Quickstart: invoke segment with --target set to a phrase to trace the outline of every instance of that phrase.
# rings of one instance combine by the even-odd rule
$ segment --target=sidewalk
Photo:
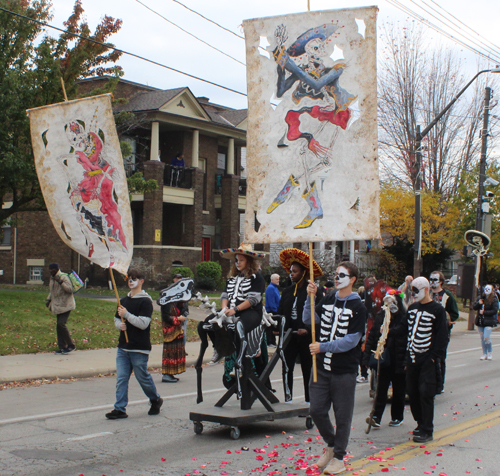
[[[0,383],[16,381],[22,381],[28,379],[55,378],[81,378],[116,372],[116,348],[107,349],[76,351],[69,354],[58,355],[51,353],[25,354],[4,356],[0,356]],[[193,366],[199,354],[200,342],[188,342],[186,346],[187,357],[186,362],[187,367]],[[149,367],[161,368],[162,351],[163,345],[155,345],[150,355]],[[467,320],[455,323],[452,334],[467,332]],[[197,320],[203,320],[207,315],[195,307],[190,310],[190,318]],[[212,348],[210,344],[205,354],[204,363],[208,362],[212,355]],[[461,312],[460,317],[467,319],[468,313]]]

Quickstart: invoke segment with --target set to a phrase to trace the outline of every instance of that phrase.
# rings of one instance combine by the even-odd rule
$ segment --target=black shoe
[[[167,383],[175,383],[179,381],[179,379],[171,375],[167,374],[164,374],[162,378],[162,382]]]
[[[418,434],[414,434],[413,441],[419,443],[423,443],[434,440],[433,439],[433,435],[428,433],[420,432]]]
[[[59,349],[55,351],[54,354],[62,354],[65,352],[62,352],[66,349]]]
[[[71,347],[67,347],[63,349],[62,348],[62,353],[65,354],[71,353],[70,352],[74,349],[69,348]]]
[[[67,347],[68,351],[70,352],[76,350],[76,345],[71,345]]]
[[[160,398],[157,400],[151,401],[151,407],[149,411],[148,410],[148,415],[157,415],[160,413],[160,409],[163,403],[163,399],[161,398]]]
[[[378,417],[374,416],[372,417],[368,416],[366,419],[366,423],[370,424],[373,428],[380,428],[380,423]]]
[[[413,436],[416,436],[422,433],[422,429],[421,431],[418,426],[413,430],[412,434],[413,432]]]
[[[113,410],[105,415],[107,419],[113,420],[116,419],[121,419],[128,418],[128,414],[125,412],[114,409],[115,410]]]
[[[403,424],[403,420],[396,419],[389,421],[389,426],[393,427],[397,427]]]

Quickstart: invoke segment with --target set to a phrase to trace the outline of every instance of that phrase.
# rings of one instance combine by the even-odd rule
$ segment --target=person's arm
[[[445,356],[446,348],[448,344],[448,333],[446,313],[445,309],[441,306],[437,309],[437,313],[435,321],[435,326],[434,339],[432,347],[430,351],[430,356],[433,361],[436,361],[437,358],[444,358]]]
[[[333,68],[327,73],[322,76],[318,79],[316,79],[311,75],[304,71],[289,57],[287,57],[285,65],[285,69],[287,70],[314,89],[316,93],[320,92],[323,87],[328,85],[340,77],[343,72],[343,67],[339,65],[335,68]]]
[[[303,311],[302,318],[303,323],[307,325],[311,325],[312,320],[311,317],[311,302],[309,294],[308,295],[305,302]],[[315,311],[315,323],[320,323],[320,316]]]
[[[456,300],[453,295],[449,294],[446,304],[446,311],[450,317],[451,322],[455,322],[459,317],[459,311],[458,306]]]
[[[495,299],[491,305],[492,306],[488,309],[486,309],[486,305],[484,311],[484,316],[490,317],[493,316],[497,315],[499,307],[498,303],[499,302]]]
[[[69,278],[67,275],[61,274],[60,277],[59,284],[60,284],[63,291],[68,294],[73,294],[73,287]]]
[[[148,298],[147,302],[144,302],[140,309],[141,315],[137,316],[131,313],[125,308],[121,306],[118,309],[119,315],[129,322],[134,326],[142,330],[146,329],[150,325],[153,308],[152,302]],[[125,310],[124,312],[121,310]]]
[[[482,304],[481,299],[477,300],[473,305],[473,310],[479,310],[481,308]]]
[[[324,342],[319,343],[319,352],[322,353],[330,352],[333,353],[341,353],[349,351],[357,346],[362,336],[362,332],[355,332],[357,333],[347,334],[344,337],[338,338],[332,341]]]

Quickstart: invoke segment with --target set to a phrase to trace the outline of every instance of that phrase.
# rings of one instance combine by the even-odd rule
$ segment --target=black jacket
[[[486,327],[496,327],[498,322],[498,316],[499,305],[498,301],[495,296],[495,299],[491,303],[487,303],[483,297],[483,304],[479,304],[479,300],[473,305],[473,309],[480,311],[484,307],[484,314],[477,314],[475,321],[475,326]]]
[[[292,285],[284,289],[279,304],[277,314],[285,316],[286,319],[285,330],[290,329],[297,330],[302,328],[310,330],[310,326],[305,325],[302,320],[302,316],[305,302],[307,298],[307,286],[297,288],[297,293],[295,297],[294,294],[296,285],[292,283]],[[314,301],[317,303],[323,298],[323,291],[319,287]],[[295,299],[296,301],[296,306],[297,318],[292,320],[292,312]]]
[[[392,314],[387,338],[385,348],[389,349],[390,357],[390,365],[396,373],[403,373],[405,365],[407,338],[406,329],[404,325],[404,318],[402,310],[398,310],[397,314]],[[362,360],[363,365],[368,366],[371,354],[376,350],[379,339],[381,335],[380,329],[383,323],[385,315],[385,311],[381,311],[377,315],[367,338]]]

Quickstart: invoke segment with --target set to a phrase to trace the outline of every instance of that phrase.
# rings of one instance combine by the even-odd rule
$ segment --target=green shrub
[[[208,289],[212,290],[216,288],[219,283],[221,278],[222,270],[220,264],[216,262],[206,261],[197,264],[196,269],[197,275],[198,277],[197,286],[203,289]]]
[[[194,278],[194,274],[192,270],[188,267],[173,267],[171,270],[171,275],[173,280],[173,276],[177,274],[181,274],[184,277]]]

